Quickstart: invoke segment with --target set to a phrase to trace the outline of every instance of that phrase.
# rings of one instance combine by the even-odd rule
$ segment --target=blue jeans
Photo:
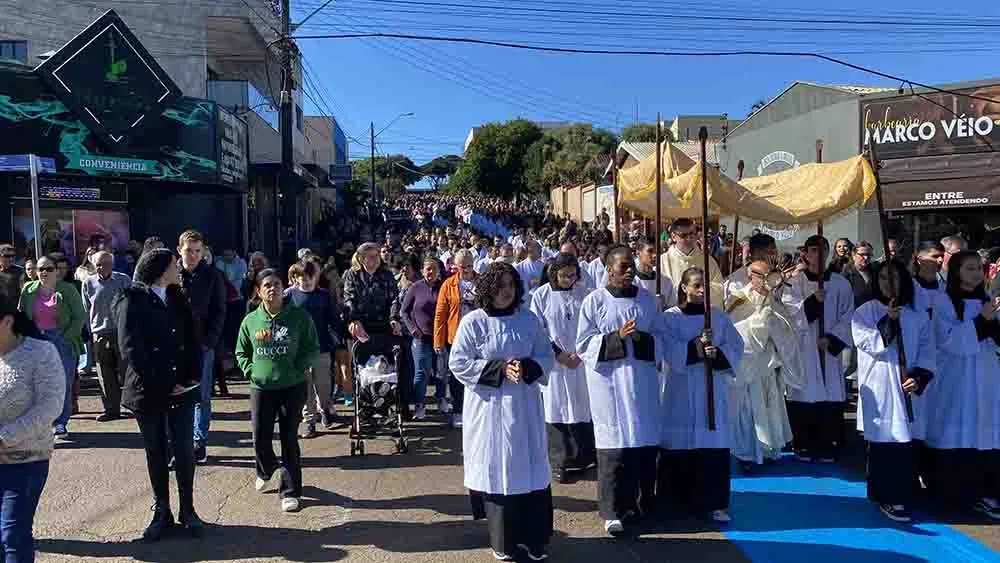
[[[53,344],[56,348],[58,352],[64,368],[66,380],[66,388],[63,406],[61,414],[54,420],[54,425],[61,425],[65,426],[68,422],[72,414],[73,400],[73,386],[76,375],[77,365],[77,357],[73,354],[72,346],[69,342],[58,329],[42,330],[45,339]]]
[[[33,563],[35,559],[34,550],[34,542],[32,533],[33,521],[38,503],[46,482],[49,470],[49,460],[17,464],[0,464],[0,560],[4,563]]]
[[[193,438],[195,443],[203,445],[207,442],[211,419],[211,400],[214,381],[214,349],[204,349],[203,354],[200,387],[200,402],[195,405]]]
[[[412,343],[412,352],[414,368],[413,397],[414,403],[418,405],[424,404],[426,397],[426,392],[429,378],[433,378],[435,387],[435,399],[445,398],[446,389],[445,380],[435,377],[434,373],[437,366],[437,361],[432,342],[414,339]]]

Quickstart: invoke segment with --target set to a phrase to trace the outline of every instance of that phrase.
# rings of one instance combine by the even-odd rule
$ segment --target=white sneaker
[[[506,554],[492,550],[492,554],[494,558],[499,561],[506,561],[504,562],[515,561],[512,557]]]
[[[414,412],[413,416],[413,420],[424,420],[426,417],[426,406],[422,404],[417,406]]]
[[[732,519],[730,515],[727,510],[714,510],[711,514],[712,520],[719,523],[729,523]]]
[[[256,478],[255,485],[255,489],[258,493],[262,493],[269,492],[273,489],[276,483],[276,479],[272,478],[266,480],[259,477]]]
[[[624,532],[624,526],[620,520],[606,520],[605,524],[605,528],[606,532],[612,535],[616,535],[620,534]]]
[[[450,404],[446,398],[440,398],[437,403],[438,411],[442,414],[449,414],[452,412],[452,408]]]
[[[456,429],[462,428],[462,415],[459,413],[452,415],[451,426]]]
[[[298,498],[290,497],[286,497],[281,500],[281,510],[284,512],[294,512],[300,509],[300,503]]]

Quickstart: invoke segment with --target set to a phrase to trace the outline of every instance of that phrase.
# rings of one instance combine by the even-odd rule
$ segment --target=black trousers
[[[551,466],[554,471],[570,469],[583,469],[596,461],[595,441],[593,423],[588,422],[584,423],[550,423],[546,424],[548,436],[549,456]]]
[[[793,435],[793,449],[798,454],[814,458],[836,458],[844,442],[844,402],[823,402],[811,403],[788,401],[787,408]]]
[[[643,513],[647,513],[653,508],[657,471],[657,456],[659,448],[654,446],[618,449],[597,449],[598,479],[598,506],[600,516],[606,520],[620,520],[631,514],[637,516]]]
[[[913,442],[899,443],[867,442],[867,467],[866,474],[868,499],[879,504],[900,505],[911,506],[918,496],[920,489],[918,478],[918,450]]]
[[[280,467],[286,470],[290,479],[283,480],[280,491],[281,497],[300,497],[302,490],[302,475],[301,454],[297,434],[307,396],[307,382],[283,389],[262,390],[251,387],[250,394],[250,404],[257,477],[269,480]],[[277,419],[281,446],[281,463],[277,460],[273,446],[274,423]]]
[[[666,450],[660,450],[657,483],[657,497],[660,501],[680,509],[699,513],[728,509],[731,489],[730,452],[725,449]]]
[[[101,392],[104,413],[117,416],[121,411],[120,405],[121,401],[123,374],[118,349],[117,339],[115,334],[94,335],[94,341],[91,348],[93,350]]]
[[[194,469],[193,440],[194,402],[186,402],[173,405],[164,412],[136,412],[136,420],[143,440],[148,474],[156,505],[165,511],[170,512],[169,487],[170,482],[168,465],[171,455],[174,459],[179,497],[179,509],[182,517],[193,512],[193,491]]]
[[[470,491],[474,518],[487,518],[491,546],[494,551],[505,554],[516,554],[518,544],[523,544],[529,547],[534,554],[543,551],[549,543],[553,530],[553,505],[551,488],[516,495],[499,495]]]
[[[996,498],[1000,484],[1000,467],[996,467],[1000,460],[1000,452],[994,450],[984,451],[969,449],[939,449],[924,447],[920,453],[920,471],[927,489],[933,499],[943,506],[959,509],[968,509],[979,497],[990,496]]]

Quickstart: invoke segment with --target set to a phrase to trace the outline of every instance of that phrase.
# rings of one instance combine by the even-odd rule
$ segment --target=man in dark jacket
[[[873,298],[871,283],[871,262],[873,254],[873,247],[868,241],[861,241],[854,249],[852,255],[852,263],[847,265],[843,268],[842,275],[850,282],[854,295],[855,307],[859,307]]]
[[[14,246],[8,243],[0,244],[0,285],[5,290],[5,294],[11,296],[14,300],[20,297],[21,289],[25,281],[25,270],[15,264],[16,252]]]
[[[211,419],[211,401],[215,352],[225,327],[226,301],[226,290],[223,275],[218,269],[203,260],[205,241],[202,234],[192,229],[180,234],[178,250],[181,258],[182,288],[192,308],[195,336],[202,348],[201,393],[200,403],[195,407],[194,420],[194,454],[196,463],[205,463],[207,459],[206,443]]]

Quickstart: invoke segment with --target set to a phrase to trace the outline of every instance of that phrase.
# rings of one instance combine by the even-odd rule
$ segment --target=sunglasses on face
[[[46,266],[48,267],[40,267],[36,269],[40,272],[50,273],[56,271],[56,268],[51,266]]]

